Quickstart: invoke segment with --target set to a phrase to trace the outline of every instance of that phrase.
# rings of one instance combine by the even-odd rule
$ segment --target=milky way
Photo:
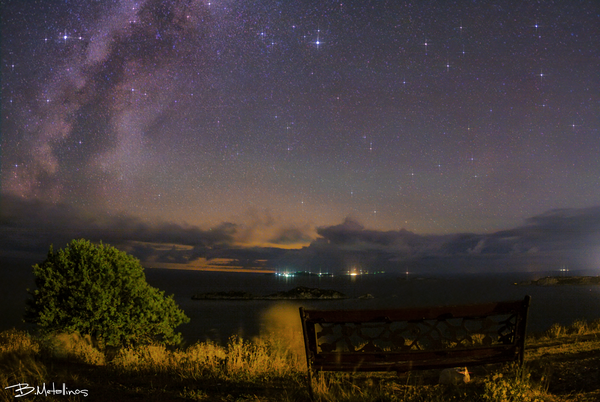
[[[250,227],[261,226],[271,237],[294,233],[293,239],[310,240],[318,227],[337,224],[349,217],[374,230],[406,229],[419,233],[491,232],[520,224],[524,219],[554,208],[580,208],[600,205],[600,4],[596,1],[537,3],[517,1],[494,2],[296,1],[63,1],[25,2],[13,0],[3,2],[2,47],[2,191],[5,196],[70,206],[88,214],[127,215],[149,222],[174,222],[208,229],[227,222],[245,222]]]

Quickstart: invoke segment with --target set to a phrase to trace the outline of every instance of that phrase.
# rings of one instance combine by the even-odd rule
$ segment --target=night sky
[[[493,236],[513,239],[510,247],[492,250],[496,254],[542,252],[533,234],[524,246],[523,233],[534,226],[579,219],[575,238],[589,245],[600,239],[600,143],[600,3],[596,1],[274,1],[270,0],[26,1],[2,1],[2,119],[1,134],[2,225],[7,249],[19,250],[19,244],[38,242],[47,249],[49,243],[79,235],[129,244],[128,249],[143,257],[146,249],[170,251],[162,260],[178,263],[223,258],[242,266],[277,257],[290,263],[284,249],[347,241],[334,234],[351,233],[372,249],[396,250],[385,261],[400,261],[399,253],[423,253],[422,242],[440,256],[448,239],[466,255],[480,254]],[[239,254],[216,253],[226,248]]]

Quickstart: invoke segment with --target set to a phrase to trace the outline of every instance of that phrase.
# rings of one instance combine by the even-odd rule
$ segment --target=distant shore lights
[[[328,272],[322,273],[324,272],[315,273],[308,271],[283,271],[281,272],[276,272],[275,275],[279,277],[289,278],[290,277],[304,276],[331,277],[333,276],[333,274]]]

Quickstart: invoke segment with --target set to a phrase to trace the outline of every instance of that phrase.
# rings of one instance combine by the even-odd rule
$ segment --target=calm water
[[[293,306],[292,313],[301,305],[311,308],[332,309],[359,309],[456,304],[521,299],[527,294],[532,296],[529,324],[529,331],[543,331],[555,323],[567,325],[580,318],[591,320],[600,318],[600,287],[570,286],[545,287],[531,286],[514,286],[515,282],[558,274],[554,273],[469,274],[437,277],[418,277],[390,274],[373,275],[356,277],[343,276],[329,277],[300,277],[286,278],[260,274],[226,273],[156,269],[146,269],[147,282],[169,294],[174,294],[175,300],[191,319],[191,323],[178,327],[188,342],[203,341],[209,339],[224,343],[231,335],[238,334],[249,338],[259,334],[264,326],[263,315],[275,306]],[[260,295],[289,290],[297,286],[316,287],[340,291],[352,298],[346,300],[289,302],[257,300],[251,301],[213,301],[191,300],[193,293],[236,290],[245,291]],[[13,327],[27,328],[21,320],[27,294],[25,289],[34,287],[30,268],[20,270],[0,270],[0,283],[3,289],[0,293],[0,301],[3,307],[0,311],[0,330]],[[363,300],[356,298],[367,293],[373,294],[374,299]],[[598,274],[588,272],[575,274]]]
[[[563,286],[551,287],[527,286],[515,286],[515,282],[536,278],[557,273],[531,274],[516,273],[508,274],[471,274],[437,277],[425,277],[421,279],[409,276],[390,274],[372,275],[356,277],[341,276],[331,277],[305,277],[283,278],[270,275],[148,269],[146,273],[149,283],[175,296],[175,300],[191,319],[190,323],[179,327],[185,338],[189,342],[210,339],[222,342],[235,333],[247,337],[258,335],[264,325],[262,317],[270,308],[283,303],[296,307],[302,306],[324,309],[359,309],[428,306],[522,299],[527,294],[532,296],[528,329],[532,331],[543,331],[555,323],[567,325],[580,318],[591,320],[600,318],[600,287]],[[190,300],[193,293],[236,290],[246,291],[259,295],[289,290],[297,286],[304,286],[338,290],[352,298],[343,300],[288,302],[259,300],[243,301],[222,301]],[[373,295],[374,299],[357,299],[367,293]]]

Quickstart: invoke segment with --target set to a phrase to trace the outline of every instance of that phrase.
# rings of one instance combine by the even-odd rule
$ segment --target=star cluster
[[[20,197],[73,205],[90,212],[125,213],[151,221],[168,221],[208,227],[229,221],[243,221],[262,214],[274,221],[314,227],[338,223],[350,216],[371,228],[384,230],[403,228],[422,233],[488,232],[509,227],[528,217],[553,208],[600,205],[600,5],[596,1],[536,3],[518,1],[444,2],[216,0],[63,1],[25,2],[14,0],[3,3],[2,46],[2,192]]]

